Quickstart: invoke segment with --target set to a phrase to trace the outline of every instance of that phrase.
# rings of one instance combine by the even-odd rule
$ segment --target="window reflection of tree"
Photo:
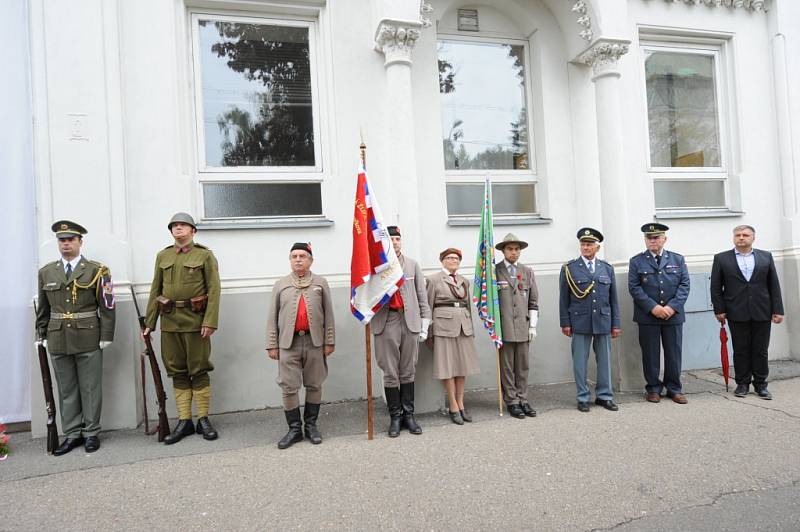
[[[450,169],[528,169],[528,134],[524,71],[524,47],[504,44],[497,46],[505,49],[508,56],[513,59],[512,69],[519,80],[522,106],[517,119],[509,123],[509,144],[499,144],[493,141],[471,140],[463,140],[464,133],[462,127],[464,119],[456,117],[443,141],[445,168]],[[458,71],[450,61],[439,58],[438,62],[440,94],[448,94],[456,92],[457,85],[456,78]],[[485,149],[471,157],[464,144],[491,144]],[[447,46],[439,43],[439,53]]]
[[[688,69],[676,71],[651,73],[646,79],[649,117],[649,131],[652,165],[660,167],[713,167],[720,166],[720,157],[717,120],[717,110],[713,77]]]
[[[257,81],[264,85],[264,90],[254,95],[258,110],[255,116],[234,105],[217,117],[217,125],[224,138],[221,144],[223,166],[315,166],[308,28],[215,21],[214,25],[221,39],[211,46],[211,51],[221,58],[227,58],[227,65],[232,71],[240,73],[249,81]],[[200,21],[202,27],[211,21]]]

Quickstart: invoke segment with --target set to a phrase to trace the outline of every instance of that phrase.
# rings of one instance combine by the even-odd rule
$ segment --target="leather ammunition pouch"
[[[194,297],[189,300],[191,310],[196,313],[202,313],[207,309],[208,294]]]
[[[157,297],[156,300],[158,304],[160,313],[163,314],[169,314],[173,312],[175,307],[175,302],[166,297],[162,295]]]

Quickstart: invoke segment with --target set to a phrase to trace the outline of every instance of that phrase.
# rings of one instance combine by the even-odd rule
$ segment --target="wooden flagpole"
[[[502,418],[503,414],[503,410],[502,389],[500,371],[501,371],[500,360],[500,348],[496,348],[497,356],[496,360],[497,370],[498,399],[499,414]]]
[[[367,386],[368,428],[368,440],[373,440],[374,436],[373,404],[372,381],[371,346],[371,327],[368,322],[365,327],[366,378]],[[366,168],[366,146],[362,139],[360,146],[360,154],[362,163]]]

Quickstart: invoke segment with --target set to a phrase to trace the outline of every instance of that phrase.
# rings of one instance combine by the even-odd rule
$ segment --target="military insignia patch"
[[[111,310],[115,308],[115,296],[113,290],[113,282],[110,277],[103,277],[101,285],[102,289],[103,298],[103,302],[107,310]]]
[[[588,229],[584,231],[585,236],[586,235],[590,235],[590,231]]]
[[[68,225],[64,223],[63,222],[60,226],[61,231],[62,230],[66,230],[68,229]]]

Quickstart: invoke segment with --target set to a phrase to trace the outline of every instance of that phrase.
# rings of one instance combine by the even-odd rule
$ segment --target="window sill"
[[[544,225],[552,223],[552,219],[535,216],[526,216],[528,217],[505,218],[493,218],[493,225],[497,226],[512,225]],[[468,218],[449,218],[447,224],[449,226],[480,226],[481,222],[481,217],[470,217]]]
[[[309,227],[328,227],[333,225],[334,221],[324,218],[282,218],[271,220],[257,220],[235,221],[230,220],[220,221],[205,221],[197,224],[197,230],[225,230],[248,229],[263,229]]]
[[[654,217],[658,220],[677,219],[706,218],[714,218],[739,217],[745,215],[744,211],[736,211],[724,209],[719,210],[702,210],[668,211],[657,211]]]

